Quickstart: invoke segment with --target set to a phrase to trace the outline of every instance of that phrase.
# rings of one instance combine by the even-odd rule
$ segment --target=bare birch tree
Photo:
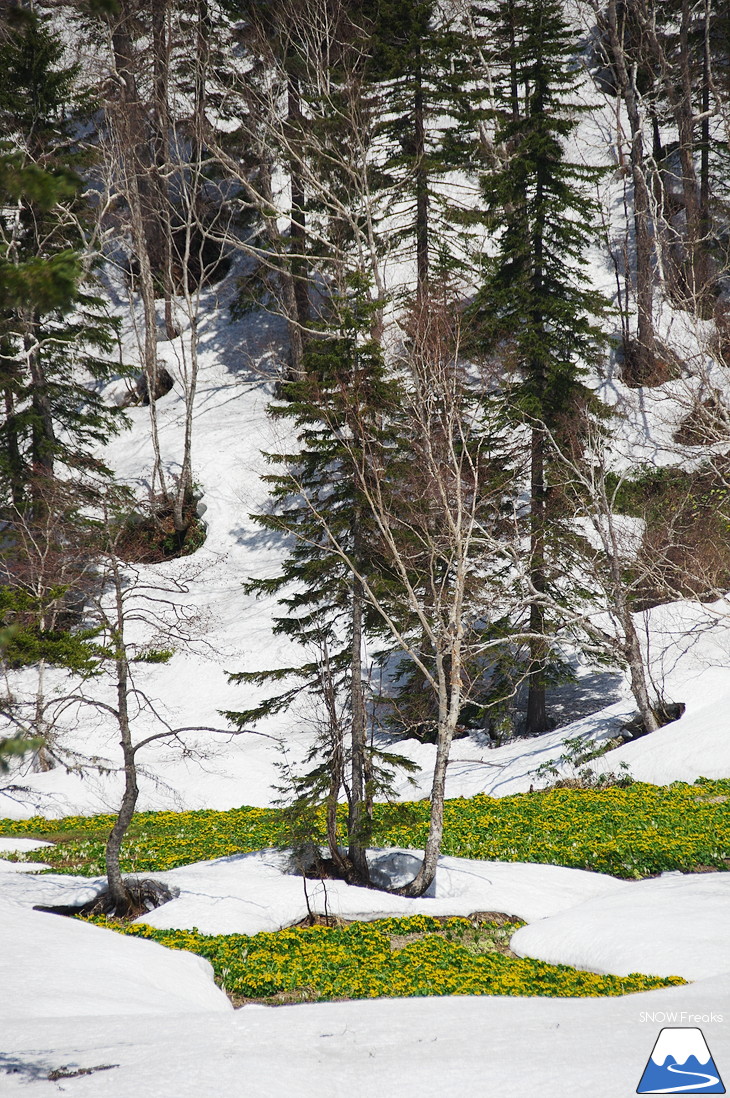
[[[406,376],[402,410],[402,452],[396,457],[372,445],[350,455],[360,468],[359,481],[369,525],[373,528],[389,579],[383,590],[360,570],[322,514],[323,533],[351,570],[365,600],[379,616],[394,650],[414,662],[436,703],[436,754],[430,799],[430,822],[423,862],[415,879],[399,891],[408,896],[423,895],[434,878],[442,840],[446,778],[452,740],[460,722],[463,707],[478,686],[480,660],[487,674],[491,655],[505,648],[504,633],[490,629],[497,619],[501,622],[517,604],[522,611],[532,594],[512,590],[497,577],[509,558],[504,541],[517,536],[517,524],[504,517],[504,452],[497,459],[489,452],[482,405],[471,394],[460,356],[459,326],[444,303],[420,296],[409,349],[401,364]],[[526,640],[525,634],[510,639]]]
[[[635,615],[647,590],[661,569],[661,561],[642,551],[645,522],[620,513],[618,502],[627,480],[627,474],[611,475],[611,458],[604,425],[589,421],[584,425],[580,460],[548,434],[551,451],[562,481],[561,489],[569,499],[576,526],[585,539],[575,558],[576,564],[573,582],[581,583],[593,593],[582,608],[575,600],[554,607],[565,629],[573,634],[580,645],[582,637],[587,640],[587,650],[602,659],[617,660],[628,672],[631,690],[637,705],[643,731],[652,732],[667,722],[672,703],[656,692],[649,670],[649,657],[635,622]]]
[[[125,877],[121,870],[122,844],[138,804],[140,771],[147,769],[141,760],[150,744],[169,744],[184,757],[199,757],[205,753],[196,740],[200,733],[216,733],[230,737],[230,730],[201,725],[176,726],[164,708],[140,679],[139,667],[166,662],[178,650],[202,641],[195,611],[184,604],[190,577],[182,574],[165,578],[123,563],[118,554],[129,506],[128,493],[108,492],[104,511],[96,525],[93,588],[89,591],[82,625],[94,641],[89,647],[89,667],[79,669],[75,678],[48,700],[47,707],[59,727],[71,721],[88,721],[91,714],[117,733],[121,761],[102,760],[79,752],[74,768],[82,772],[87,770],[118,771],[123,775],[123,790],[118,811],[106,844],[107,887],[94,904],[96,910],[122,917],[151,909],[171,898],[170,890],[158,882]]]

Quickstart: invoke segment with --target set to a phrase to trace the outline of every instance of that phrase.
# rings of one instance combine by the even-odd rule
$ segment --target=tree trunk
[[[34,414],[32,431],[31,454],[34,479],[38,478],[44,484],[54,476],[54,452],[56,441],[53,419],[48,392],[48,384],[34,333],[35,323],[31,317],[28,322],[24,343],[32,389],[31,398]]]
[[[542,423],[532,424],[530,464],[530,579],[533,591],[530,609],[530,665],[528,675],[528,692],[525,733],[529,735],[543,734],[547,729],[545,674],[548,651],[545,635],[545,612],[541,597],[546,590],[546,431]],[[531,232],[533,306],[529,324],[538,349],[529,363],[530,381],[539,406],[539,416],[547,420],[549,382],[544,354],[545,324],[540,303],[544,295],[545,211],[546,185],[542,166],[538,165],[535,193],[535,214]],[[544,108],[544,79],[542,75],[537,77],[531,110],[539,114]]]
[[[709,249],[712,224],[710,208],[710,93],[711,71],[711,0],[706,0],[705,5],[703,36],[703,59],[701,100],[700,161],[699,226],[701,246],[706,253]]]
[[[682,0],[679,33],[679,48],[676,60],[668,56],[664,43],[657,33],[654,3],[644,1],[642,5],[642,28],[647,37],[651,61],[661,78],[677,126],[684,221],[684,239],[679,258],[681,291],[688,297],[685,304],[701,315],[706,305],[706,296],[710,288],[710,272],[709,259],[702,231],[702,210],[695,161],[695,130],[693,95],[694,87],[692,56],[690,46],[690,33],[693,10],[689,0]]]
[[[199,366],[198,359],[197,310],[192,301],[189,289],[186,284],[184,290],[190,324],[189,331],[190,365],[189,374],[184,379],[184,395],[185,407],[182,463],[173,501],[173,520],[176,533],[182,541],[191,521],[188,517],[188,509],[192,507],[193,493],[192,458],[193,420]],[[185,248],[185,261],[189,251]]]
[[[207,0],[197,0],[196,35],[195,39],[194,108],[190,162],[181,186],[187,189],[187,196],[181,205],[186,220],[180,231],[184,241],[181,259],[180,287],[189,321],[187,340],[190,354],[189,370],[181,370],[184,393],[185,411],[183,457],[173,505],[173,517],[176,532],[182,540],[189,525],[187,506],[191,503],[193,484],[192,458],[193,420],[199,367],[198,350],[198,320],[201,284],[204,273],[203,247],[206,237],[206,226],[203,208],[204,149],[206,120],[205,113],[210,55],[210,18]],[[193,249],[198,240],[200,276],[196,282],[191,279],[191,264]]]
[[[707,291],[708,275],[705,246],[702,238],[700,197],[694,157],[695,150],[692,65],[689,42],[691,11],[689,0],[683,0],[680,30],[680,49],[679,54],[680,74],[679,89],[673,79],[666,85],[672,88],[674,110],[678,132],[683,196],[685,212],[687,269],[686,275],[691,302],[701,312],[703,299]]]
[[[152,481],[153,491],[157,480],[164,499],[169,498],[162,460],[157,419],[156,403],[158,392],[158,380],[159,366],[157,357],[156,316],[154,280],[144,230],[144,221],[136,177],[133,170],[127,177],[131,232],[139,264],[140,278],[140,292],[143,308],[143,364],[149,399],[148,403],[151,433],[155,462]]]
[[[509,0],[508,7],[509,32],[510,50],[510,101],[511,113],[513,121],[519,120],[520,104],[518,77],[516,58],[516,38],[515,11],[514,0]]]
[[[439,719],[436,757],[430,799],[429,830],[421,867],[414,880],[395,892],[408,897],[419,897],[424,895],[434,880],[443,839],[443,825],[446,778],[451,746],[461,706],[461,653],[458,645],[454,645],[450,660],[445,660],[443,651],[437,652],[436,657],[439,698]],[[445,663],[449,662],[449,683],[447,686]]]
[[[631,133],[630,160],[634,202],[634,217],[636,256],[636,294],[638,321],[637,338],[642,359],[648,365],[652,364],[655,351],[655,334],[653,320],[653,292],[652,241],[650,227],[650,196],[645,174],[643,136],[643,130],[639,107],[639,98],[633,71],[630,76],[627,65],[623,40],[623,25],[619,25],[617,10],[617,0],[610,0],[607,11],[609,37],[612,59],[621,96],[625,104]]]
[[[426,162],[425,108],[422,75],[422,55],[419,41],[414,62],[415,93],[414,98],[415,178],[416,202],[416,225],[417,299],[422,299],[427,292],[429,273],[429,213],[428,174]]]
[[[422,897],[430,886],[435,876],[443,838],[443,823],[445,796],[445,784],[451,745],[455,728],[448,724],[439,727],[436,758],[430,798],[430,812],[428,836],[424,851],[424,858],[417,877],[402,889],[396,890],[399,894],[409,897]]]
[[[348,854],[358,880],[362,883],[368,883],[369,877],[366,853],[370,834],[370,821],[367,814],[365,779],[367,743],[366,724],[362,676],[362,615],[364,594],[361,581],[354,576],[352,598],[352,631],[350,676],[351,696],[351,781],[348,820]]]
[[[55,768],[55,763],[50,748],[51,731],[47,724],[45,717],[45,677],[46,661],[42,658],[38,664],[38,677],[34,709],[33,732],[41,742],[36,755],[36,766],[38,771],[47,772]],[[38,626],[42,634],[44,628],[44,624],[42,619]]]
[[[328,761],[329,785],[326,806],[326,835],[330,857],[343,879],[348,879],[351,869],[348,858],[343,855],[338,839],[338,824],[337,813],[340,794],[344,785],[344,750],[342,726],[338,717],[338,703],[336,687],[330,665],[326,640],[323,645],[321,683],[329,729],[329,757]]]
[[[151,150],[152,144],[148,130],[148,122],[137,84],[137,64],[130,31],[134,15],[127,0],[121,0],[118,13],[109,17],[114,70],[120,90],[119,99],[110,114],[115,130],[124,134],[123,148],[126,169],[134,172],[143,221],[144,239],[147,253],[155,270],[162,267],[161,255],[162,243],[156,199],[152,177]]]
[[[154,255],[159,243],[156,225],[151,227],[146,212],[155,207],[150,197],[149,173],[145,159],[148,155],[144,118],[135,76],[133,51],[128,29],[130,14],[123,5],[118,18],[110,17],[111,40],[115,73],[121,89],[119,100],[109,111],[116,140],[115,152],[121,162],[125,193],[130,213],[130,228],[135,255],[139,266],[139,281],[144,315],[143,364],[149,396],[150,424],[155,460],[152,484],[158,481],[163,496],[168,496],[161,456],[155,404],[158,378],[154,271]]]
[[[305,208],[306,196],[302,168],[297,154],[294,150],[289,162],[291,195],[290,242],[290,264],[295,312],[295,320],[297,324],[303,353],[304,334],[302,330],[309,323],[309,292],[305,257],[306,249],[306,221]],[[301,143],[301,131],[304,124],[298,78],[289,76],[288,87],[287,121],[290,133],[289,139],[295,151]],[[301,371],[301,361],[293,365],[296,371]]]
[[[12,505],[17,512],[22,508],[25,501],[25,479],[23,465],[21,458],[17,431],[15,406],[10,369],[6,367],[4,371],[6,378],[4,392],[5,422],[4,428],[5,438],[5,445],[10,483]]]
[[[155,209],[150,211],[150,219],[159,238],[158,248],[161,280],[164,298],[164,312],[166,333],[169,339],[175,338],[177,333],[172,310],[172,301],[174,292],[173,253],[170,194],[167,178],[170,166],[169,142],[170,138],[169,93],[169,53],[168,28],[169,0],[153,0],[151,5],[153,56],[153,93],[152,116],[152,187]]]
[[[303,369],[304,339],[300,324],[293,276],[291,268],[291,260],[283,256],[279,272],[281,288],[281,310],[287,322],[289,342],[289,361],[286,373],[287,380],[301,378]],[[258,159],[259,169],[259,185],[260,195],[266,209],[271,211],[277,207],[273,195],[272,178],[272,168],[268,150],[264,147],[260,147]],[[271,253],[280,256],[283,250],[282,243],[275,217],[264,216],[264,231]]]
[[[632,693],[637,704],[643,725],[647,732],[653,732],[661,726],[650,700],[646,680],[646,674],[639,640],[630,611],[626,609],[622,622],[625,639],[625,648],[629,672]]]
[[[628,668],[632,693],[636,702],[644,726],[648,732],[655,731],[660,725],[650,700],[644,658],[627,596],[622,567],[622,549],[613,519],[613,510],[606,493],[605,480],[602,475],[600,490],[601,504],[607,527],[607,533],[603,534],[604,548],[608,557],[611,578],[612,598],[616,614],[624,636],[624,652]]]
[[[202,202],[203,155],[205,146],[206,122],[206,108],[208,92],[208,75],[210,60],[210,47],[211,23],[208,0],[197,0],[195,85],[191,161],[195,171],[193,207],[198,224],[202,228],[204,224]]]
[[[546,591],[545,561],[545,430],[537,426],[532,428],[531,451],[530,538],[530,579],[534,594],[530,609],[530,667],[528,673],[528,694],[525,733],[529,735],[541,734],[548,729],[546,708],[545,667],[547,656],[547,649],[545,637],[545,612],[539,597]]]
[[[326,807],[326,827],[327,841],[330,857],[343,877],[347,877],[349,870],[347,860],[343,857],[338,840],[338,827],[337,812],[340,794],[343,782],[343,755],[341,737],[336,722],[332,727],[332,733],[336,740],[332,743],[329,764],[330,781]]]
[[[133,817],[138,797],[134,752],[124,748],[125,789],[119,811],[106,845],[106,864],[108,891],[113,909],[121,916],[128,914],[133,902],[120,870],[120,857],[122,842]]]
[[[117,625],[114,638],[116,649],[115,663],[117,700],[117,717],[124,764],[125,785],[121,806],[106,845],[106,862],[108,889],[113,908],[118,915],[127,914],[131,905],[131,897],[120,870],[120,854],[123,840],[134,814],[138,797],[138,792],[135,752],[132,741],[128,707],[129,670],[123,636],[123,620],[124,610],[122,602],[121,577],[115,570],[114,581],[115,585]]]

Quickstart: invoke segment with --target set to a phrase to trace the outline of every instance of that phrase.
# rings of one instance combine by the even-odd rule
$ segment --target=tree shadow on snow
[[[82,1067],[75,1063],[62,1065],[54,1068],[45,1060],[27,1061],[15,1056],[0,1053],[0,1072],[20,1078],[27,1082],[46,1081],[55,1081],[83,1076],[117,1068],[119,1064],[105,1064],[88,1067]]]
[[[624,675],[618,671],[597,671],[582,676],[573,682],[551,688],[548,696],[549,713],[554,722],[554,728],[559,728],[587,717],[623,699],[622,687],[624,682]]]

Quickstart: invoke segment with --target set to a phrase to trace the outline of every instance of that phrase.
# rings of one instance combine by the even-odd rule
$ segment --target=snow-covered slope
[[[131,570],[140,583],[158,584],[172,606],[162,615],[169,623],[182,614],[186,642],[148,630],[149,642],[177,649],[169,663],[137,668],[138,679],[159,712],[175,727],[205,726],[219,731],[185,735],[192,752],[182,753],[178,745],[152,744],[139,759],[143,770],[139,808],[197,808],[271,804],[283,764],[296,764],[312,742],[311,713],[296,707],[233,739],[220,710],[244,708],[261,696],[257,687],[228,684],[226,672],[283,666],[302,657],[285,638],[272,634],[276,600],[244,593],[245,580],[272,574],[286,549],[281,540],[255,526],[249,516],[266,501],[264,453],[288,448],[287,428],[266,417],[273,382],[286,358],[286,327],[281,319],[259,310],[233,321],[229,309],[240,270],[235,261],[228,276],[202,294],[198,326],[200,368],[195,404],[192,464],[208,539],[192,557]],[[681,720],[608,756],[601,767],[626,761],[637,779],[660,782],[730,775],[730,735],[726,735],[730,698],[730,602],[721,601],[709,606],[683,602],[637,615],[638,631],[648,644],[654,681],[669,699],[686,703]],[[657,292],[658,332],[683,356],[683,376],[656,388],[629,389],[621,382],[613,358],[590,383],[622,416],[614,421],[613,460],[617,467],[628,462],[691,464],[701,455],[697,447],[678,447],[672,436],[698,390],[724,384],[708,351],[709,325],[671,308]],[[529,789],[537,766],[560,754],[565,737],[611,738],[635,709],[624,678],[578,662],[578,681],[572,699],[561,693],[562,727],[536,740],[516,741],[495,749],[479,734],[454,743],[447,787],[449,797],[484,792],[497,796]],[[98,712],[69,708],[57,720],[61,746],[97,760],[98,767],[22,775],[15,781],[29,792],[0,797],[0,816],[81,814],[115,809],[121,793],[116,730]],[[161,451],[168,476],[179,469],[184,418],[183,377],[190,358],[184,346],[188,331],[169,341],[160,316],[159,359],[176,380],[173,389],[156,403]],[[148,493],[153,462],[148,408],[130,408],[131,429],[109,443],[104,459],[143,497]],[[615,109],[586,78],[581,93],[594,109],[582,119],[575,150],[590,164],[610,163],[616,136]],[[398,747],[420,767],[414,782],[400,781],[399,794],[403,799],[428,795],[435,748],[409,740]],[[609,172],[599,184],[611,242],[625,227],[624,177]],[[615,268],[604,239],[586,255],[588,278],[610,298],[615,294]],[[125,288],[112,280],[108,288],[125,323],[124,358],[139,361],[138,327],[124,311]],[[146,709],[134,720],[138,738],[160,729]],[[33,677],[29,671],[13,684],[18,693],[33,694]],[[51,675],[48,682],[64,692],[64,677]],[[97,685],[98,697],[110,699],[110,684]]]
[[[56,904],[91,898],[99,883],[51,875],[37,877],[0,862],[0,1014],[3,1010],[0,1095],[77,1095],[81,1098],[236,1098],[252,1096],[454,1098],[473,1095],[618,1098],[634,1093],[661,1025],[700,1026],[720,1070],[730,1078],[730,962],[726,939],[730,903],[725,875],[669,876],[636,884],[558,867],[442,860],[433,896],[416,902],[328,883],[327,907],[350,917],[419,910],[446,913],[501,909],[531,920],[514,941],[524,954],[605,971],[677,972],[699,981],[689,986],[612,1000],[453,999],[338,1003],[271,1009],[249,1006],[233,1014],[203,961],[144,942],[29,910],[33,903]],[[271,573],[285,548],[248,518],[265,500],[261,451],[280,449],[276,426],[266,417],[272,376],[285,357],[283,325],[263,312],[231,323],[228,307],[237,271],[204,295],[200,324],[200,371],[194,421],[193,468],[209,536],[194,557],[138,569],[140,579],[175,588],[175,608],[186,616],[189,641],[166,664],[139,668],[140,683],[172,726],[209,726],[220,731],[186,737],[192,755],[175,746],[151,745],[143,757],[140,809],[270,805],[279,779],[278,764],[303,758],[313,736],[304,710],[280,716],[250,733],[231,739],[218,710],[243,708],[256,697],[251,688],[229,686],[225,672],[287,664],[293,654],[285,640],[272,634],[273,601],[244,594],[245,579]],[[687,710],[680,720],[601,759],[601,770],[627,762],[635,778],[658,782],[730,775],[730,606],[722,600],[709,607],[684,601],[637,616],[638,632],[648,639],[654,679]],[[657,331],[684,357],[684,376],[655,389],[630,390],[620,383],[613,360],[592,385],[625,416],[615,441],[615,462],[690,463],[701,456],[695,447],[678,448],[673,435],[697,392],[728,384],[705,351],[709,328],[671,309],[657,294]],[[180,888],[181,897],[147,918],[161,926],[198,927],[212,931],[274,929],[304,915],[301,885],[268,853],[179,868],[165,876]],[[568,735],[611,739],[634,708],[625,680],[580,666],[581,718],[542,737],[493,749],[479,735],[455,742],[446,790],[450,796],[487,792],[499,796],[530,788],[538,766],[559,754]],[[68,710],[59,723],[62,746],[98,760],[95,767],[13,775],[26,790],[0,794],[0,817],[115,810],[122,790],[116,732],[100,715]],[[109,445],[106,458],[144,496],[152,465],[147,409],[133,408],[131,430]],[[156,405],[167,470],[179,465],[183,415],[180,379],[181,342],[160,341],[159,355],[178,382]],[[582,121],[578,148],[590,163],[606,163],[616,126],[612,103]],[[400,782],[402,798],[427,795],[435,748],[409,741],[398,747],[420,766],[414,783]],[[608,254],[597,246],[589,257],[592,282],[611,296],[616,275]],[[609,175],[600,186],[608,217],[623,218],[623,181]],[[154,730],[145,711],[134,722],[140,739]],[[126,325],[125,359],[137,357],[134,332]],[[20,677],[13,689],[32,691],[30,674]]]
[[[0,1095],[68,1094],[98,1098],[136,1098],[142,1092],[158,1098],[239,1098],[243,1080],[247,1095],[278,1098],[295,1093],[311,1098],[349,1093],[367,1098],[393,1093],[411,1098],[486,1092],[510,1098],[533,1092],[552,1098],[589,1094],[611,1098],[634,1092],[662,1025],[701,1026],[720,1072],[730,1059],[730,956],[727,950],[728,886],[725,874],[677,875],[636,883],[550,866],[474,862],[443,858],[434,895],[417,902],[328,882],[327,909],[368,918],[378,914],[486,910],[514,911],[533,921],[512,939],[522,954],[604,971],[678,973],[699,981],[688,986],[605,1000],[462,998],[339,1003],[277,1008],[247,1006],[234,1013],[211,982],[208,966],[194,957],[65,919],[28,910],[32,903],[58,904],[90,898],[98,882],[56,876],[0,875],[0,964],[2,984],[3,1048],[0,1057]],[[146,918],[159,925],[196,926],[209,931],[271,929],[305,913],[300,881],[282,874],[281,854],[245,856],[181,868],[165,876],[181,889],[181,897]],[[319,910],[323,900],[312,884],[310,903]]]
[[[300,877],[288,873],[285,854],[271,850],[224,858],[183,867],[155,876],[180,892],[178,897],[137,920],[161,928],[192,929],[211,934],[242,933],[249,934],[276,930],[305,920],[309,909],[350,919],[370,919],[392,915],[468,915],[477,911],[498,911],[527,920],[541,920],[593,899],[611,895],[626,888],[626,883],[603,874],[556,866],[527,863],[484,862],[444,856],[440,859],[436,880],[424,898],[413,899],[345,884],[341,881],[308,882],[306,898]],[[3,894],[18,903],[52,906],[85,904],[102,886],[103,880],[47,874],[39,877],[15,876],[0,882]],[[371,856],[381,872],[392,873],[392,860],[397,851]]]
[[[518,954],[559,963],[567,963],[593,971],[625,975],[637,971],[661,975],[679,974],[690,980],[702,979],[720,972],[730,972],[730,943],[727,932],[730,915],[730,873],[691,874],[669,873],[660,878],[628,883],[621,889],[596,898],[520,929],[513,937],[512,946]]]
[[[536,920],[516,935],[520,944],[531,933],[553,960],[576,964],[597,959],[607,971],[672,969],[713,975],[688,986],[606,1000],[464,998],[335,1003],[272,1009],[250,1005],[232,1013],[198,958],[61,918],[28,911],[29,902],[70,895],[76,886],[69,879],[12,877],[14,901],[0,905],[3,1035],[0,1057],[0,1095],[67,1094],[93,1098],[240,1098],[242,1091],[256,1098],[280,1098],[295,1093],[306,1098],[335,1098],[344,1092],[363,1098],[394,1094],[412,1098],[488,1093],[510,1098],[532,1093],[558,1098],[589,1094],[605,1098],[634,1093],[662,1025],[700,1026],[720,1072],[730,1063],[730,981],[726,946],[727,904],[724,874],[697,878],[672,877],[634,884],[543,866],[473,864],[446,858],[447,878],[456,910],[461,898],[484,907],[531,910]],[[231,859],[174,872],[202,927],[234,884]],[[291,913],[289,902],[260,871],[257,879],[242,872],[236,887],[246,886],[274,922]],[[381,897],[370,892],[370,914]]]
[[[231,1009],[227,997],[214,985],[211,965],[193,954],[172,951],[152,942],[120,936],[74,919],[29,910],[27,906],[0,898],[0,1017],[3,1027],[9,1019],[64,1018],[71,1014],[97,1017],[102,1015],[169,1014],[206,1011],[225,1012]],[[4,1093],[0,1076],[0,1094]]]
[[[265,1008],[247,1006],[227,1017],[210,1015],[158,1018],[41,1020],[33,1023],[9,1023],[3,1027],[4,1062],[12,1067],[12,1074],[0,1075],[3,1097],[58,1095],[60,1083],[48,1081],[49,1071],[115,1066],[61,1082],[65,1093],[77,1098],[233,1098],[284,1098],[293,1094],[306,1098],[384,1098],[463,1098],[471,1093],[520,1098],[528,1093],[553,1098],[619,1098],[634,1094],[662,1024],[700,1025],[720,1071],[727,1077],[730,1058],[727,1021],[730,1016],[730,979],[721,976],[685,987],[615,999],[589,1001],[497,998],[386,1000]]]
[[[222,808],[271,804],[284,762],[297,763],[313,738],[306,711],[294,709],[259,726],[255,732],[233,737],[219,710],[242,708],[257,697],[254,687],[229,686],[226,672],[284,665],[297,656],[288,641],[271,633],[276,602],[243,593],[246,579],[272,573],[285,547],[258,529],[249,517],[265,500],[262,451],[278,450],[282,442],[266,412],[272,386],[257,373],[266,369],[282,335],[270,317],[230,323],[224,287],[210,291],[201,328],[201,366],[195,418],[194,466],[208,538],[194,556],[134,570],[139,579],[174,591],[175,612],[184,614],[189,642],[179,646],[168,664],[139,667],[139,681],[172,726],[207,726],[220,731],[187,735],[193,754],[185,755],[175,746],[151,745],[139,759],[144,770],[139,808]],[[687,711],[679,721],[608,756],[600,766],[628,763],[635,778],[661,782],[730,775],[730,736],[726,734],[730,699],[730,603],[722,601],[712,604],[678,603],[637,615],[641,635],[648,638],[654,679],[672,700],[685,702]],[[499,796],[536,785],[535,768],[561,753],[565,737],[582,735],[604,740],[614,736],[635,709],[626,684],[618,674],[597,675],[589,666],[579,665],[575,696],[590,682],[593,713],[537,739],[512,742],[496,749],[480,734],[454,742],[447,789],[449,797],[484,792]],[[29,790],[28,794],[0,795],[0,816],[101,812],[115,809],[121,792],[117,736],[112,725],[87,710],[66,713],[58,722],[62,745],[96,759],[113,772],[57,768],[42,774],[26,773],[14,780]],[[152,460],[146,408],[131,409],[132,429],[111,443],[107,458],[142,495]],[[398,749],[419,765],[414,781],[400,781],[400,796],[407,799],[428,795],[435,748],[411,740],[400,744]],[[174,469],[181,428],[182,400],[176,388],[157,403],[162,445]],[[135,734],[141,737],[159,729],[143,711],[136,720]],[[177,368],[174,341],[158,345],[172,373]],[[646,404],[662,399],[653,389],[645,395]],[[25,688],[33,689],[32,675],[25,674]],[[64,691],[63,679],[56,675],[57,689]],[[111,687],[98,686],[101,698]]]

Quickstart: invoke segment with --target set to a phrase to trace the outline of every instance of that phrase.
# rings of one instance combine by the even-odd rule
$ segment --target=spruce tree
[[[459,212],[443,184],[454,168],[453,143],[448,142],[446,117],[464,79],[463,51],[464,43],[456,25],[433,0],[363,0],[362,19],[368,35],[367,92],[380,115],[377,135],[387,151],[374,179],[386,198],[385,211],[392,216],[388,222],[387,247],[415,257],[417,295],[424,296],[438,259],[455,264],[460,232]]]
[[[328,319],[306,345],[303,376],[282,386],[283,403],[272,405],[271,415],[294,425],[299,448],[293,453],[267,455],[281,469],[266,478],[271,486],[271,508],[253,517],[262,528],[291,535],[291,547],[279,575],[249,583],[248,591],[277,596],[284,612],[275,621],[275,631],[293,639],[312,655],[299,666],[234,674],[230,680],[262,684],[293,679],[295,684],[248,710],[225,714],[239,727],[288,707],[304,689],[316,697],[324,713],[324,763],[319,752],[316,766],[296,784],[297,807],[303,811],[326,801],[328,844],[341,873],[364,883],[369,879],[365,854],[370,832],[373,794],[381,768],[376,751],[368,745],[365,676],[362,660],[365,632],[374,633],[380,625],[365,596],[364,582],[376,586],[386,583],[378,560],[377,539],[367,504],[367,481],[373,472],[373,452],[387,445],[386,410],[395,402],[394,385],[387,379],[380,345],[372,334],[375,309],[366,277],[357,273],[349,277],[346,290],[328,301]],[[348,863],[340,857],[336,829],[336,805],[343,787],[348,801]],[[337,710],[343,696],[346,700],[344,717]]]
[[[556,0],[499,0],[480,11],[492,33],[493,61],[498,67],[493,115],[496,146],[503,152],[496,166],[482,177],[485,222],[496,238],[496,254],[484,256],[484,279],[471,309],[484,352],[500,353],[517,365],[508,382],[515,420],[529,429],[529,517],[530,649],[526,733],[536,734],[548,728],[545,700],[546,675],[551,649],[544,601],[560,538],[550,529],[557,512],[550,502],[552,486],[548,455],[549,436],[570,445],[579,410],[592,402],[582,379],[587,364],[595,360],[604,341],[596,322],[607,309],[603,297],[588,286],[584,269],[586,251],[594,235],[596,204],[589,190],[601,171],[570,160],[569,149],[582,109],[573,98],[578,78],[573,60],[576,43],[565,22],[562,5]]]
[[[89,154],[76,133],[91,105],[76,94],[77,68],[63,65],[61,41],[35,13],[19,12],[0,43],[0,125],[6,136],[0,145],[0,372],[5,418],[0,434],[0,491],[3,504],[23,509],[29,504],[39,507],[50,482],[59,475],[80,481],[86,473],[103,469],[93,450],[121,425],[120,412],[105,405],[97,386],[120,369],[110,358],[116,343],[116,328],[95,288],[86,251],[92,215],[80,172],[88,168]]]
[[[75,670],[88,658],[87,635],[78,630],[78,610],[91,581],[88,504],[98,498],[98,484],[110,476],[97,454],[98,448],[124,421],[119,410],[106,407],[99,386],[120,368],[111,359],[117,332],[94,285],[87,245],[93,222],[81,174],[89,165],[89,154],[79,136],[79,124],[89,116],[90,104],[76,94],[77,69],[63,64],[63,45],[37,14],[19,9],[12,14],[0,43],[0,124],[4,136],[0,144],[0,387],[5,419],[0,426],[0,511],[5,532],[3,550],[4,581],[0,590],[0,622],[17,627],[3,655],[7,664],[36,666],[35,714],[26,731],[43,742],[37,756],[38,766],[52,766],[51,733],[45,722],[44,667],[50,663]]]

